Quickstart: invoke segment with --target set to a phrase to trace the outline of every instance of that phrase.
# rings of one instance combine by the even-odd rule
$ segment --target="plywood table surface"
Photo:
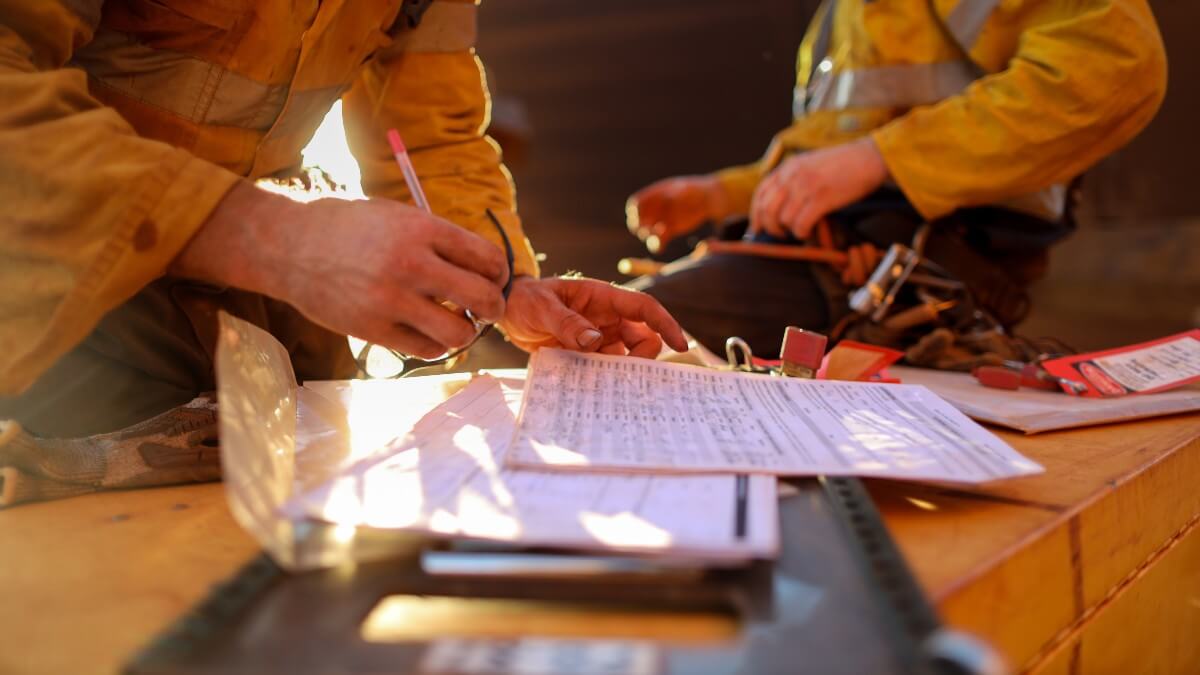
[[[1014,446],[1046,467],[1047,473],[975,490],[873,481],[869,486],[917,576],[948,622],[992,641],[1017,669],[1046,673],[1129,672],[1116,667],[1156,658],[1154,672],[1176,672],[1181,664],[1200,664],[1200,574],[1200,419],[1195,415],[1028,437],[1000,432]],[[0,511],[0,578],[5,594],[0,606],[0,672],[112,673],[151,638],[259,551],[231,519],[219,483],[93,495]]]
[[[1139,593],[1147,572],[1170,556],[1195,556],[1200,543],[1200,414],[1031,436],[999,432],[1009,443],[1047,468],[1044,474],[974,489],[945,488],[895,483],[873,483],[871,489],[892,531],[921,582],[948,622],[985,637],[1000,649],[1016,670],[1041,670],[1065,662],[1071,672],[1142,672],[1081,660],[1095,618],[1109,609],[1122,593]],[[1159,627],[1164,640],[1176,631],[1200,635],[1200,566],[1180,577],[1171,593],[1157,598],[1157,608],[1143,617]],[[1200,640],[1191,639],[1186,649],[1176,650],[1177,665],[1190,664],[1195,670],[1164,669],[1156,672],[1200,672]],[[1173,608],[1184,622],[1169,623],[1153,614]],[[1152,641],[1129,644],[1144,653],[1157,645]]]

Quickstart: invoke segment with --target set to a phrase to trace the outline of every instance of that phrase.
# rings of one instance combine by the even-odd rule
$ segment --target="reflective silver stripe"
[[[964,52],[969,52],[977,40],[980,32],[1000,0],[961,0],[950,13],[944,22],[948,30]]]
[[[1067,186],[1063,184],[1056,184],[1040,191],[1002,201],[995,205],[1034,215],[1050,221],[1060,221],[1065,214],[1068,191]]]
[[[794,106],[811,112],[821,110],[840,110],[850,108],[907,108],[935,103],[959,93],[982,74],[976,65],[968,61],[952,61],[929,64],[912,64],[885,66],[844,71],[833,75],[827,61],[814,71],[813,82],[807,89],[796,88]],[[807,107],[801,103],[807,95]]]
[[[139,43],[127,34],[101,28],[92,41],[76,52],[70,65],[83,69],[93,78],[122,94],[142,102],[171,112],[196,123],[264,130],[272,126],[282,110],[289,93],[286,85],[266,85],[216,65],[183,53],[152,48]]]
[[[837,0],[826,0],[823,4],[823,12],[819,31],[813,43],[812,51],[810,55],[811,62],[810,81],[817,68],[827,57],[832,34],[833,23],[837,9]]]
[[[477,6],[473,3],[433,2],[423,14],[417,28],[397,30],[393,41],[385,50],[386,54],[405,52],[455,52],[467,50],[475,46],[477,34]]]

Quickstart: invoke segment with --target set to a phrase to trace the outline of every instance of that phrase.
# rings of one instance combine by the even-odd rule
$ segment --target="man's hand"
[[[655,299],[645,294],[591,279],[538,278],[520,277],[514,281],[501,327],[512,343],[529,352],[542,347],[558,347],[576,351],[597,352],[653,358],[660,353],[663,341],[675,351],[687,351],[687,342],[679,325]]]
[[[644,242],[651,252],[657,253],[671,240],[691,232],[705,221],[721,219],[729,215],[728,199],[725,190],[716,178],[709,176],[687,176],[663,179],[647,186],[630,197],[626,205],[627,224],[631,232]]]
[[[760,183],[752,199],[750,228],[752,232],[764,231],[773,236],[782,238],[790,234],[798,239],[806,239],[815,225],[829,213],[852,203],[876,190],[887,178],[888,170],[878,149],[869,137],[850,143],[796,155],[785,160]]]
[[[286,301],[315,322],[335,332],[350,335],[423,358],[434,358],[473,339],[476,331],[470,320],[439,304],[446,299],[484,320],[499,321],[506,312],[501,289],[508,275],[504,253],[494,244],[449,222],[391,200],[345,201],[326,199],[303,205],[241,183],[230,192],[168,270],[171,274],[254,291]]]

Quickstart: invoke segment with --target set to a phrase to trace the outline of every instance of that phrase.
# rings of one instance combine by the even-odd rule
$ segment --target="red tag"
[[[883,370],[903,357],[903,352],[851,340],[842,340],[826,356],[817,374],[818,379],[824,379],[850,381],[869,381]]]
[[[1053,375],[1085,384],[1088,389],[1084,396],[1095,397],[1110,397],[1159,392],[1200,381],[1200,328],[1152,341],[1130,346],[1051,360],[1042,363],[1043,368]]]

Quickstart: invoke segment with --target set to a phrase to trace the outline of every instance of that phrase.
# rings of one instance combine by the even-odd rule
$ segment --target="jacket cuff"
[[[946,178],[937,166],[924,160],[921,154],[909,140],[914,137],[915,130],[908,127],[912,122],[902,117],[872,132],[871,136],[883,158],[892,179],[913,206],[928,222],[951,213],[960,206],[956,202],[925,187],[930,185],[945,184]]]
[[[135,235],[134,252],[140,258],[133,265],[143,273],[137,283],[138,289],[165,273],[166,269],[193,237],[233,186],[244,178],[180,150],[182,157],[180,168],[138,230],[148,235],[140,248]]]
[[[717,179],[725,191],[730,213],[735,214],[748,214],[753,195],[763,175],[760,163],[746,165],[731,167],[716,172],[711,175]]]

